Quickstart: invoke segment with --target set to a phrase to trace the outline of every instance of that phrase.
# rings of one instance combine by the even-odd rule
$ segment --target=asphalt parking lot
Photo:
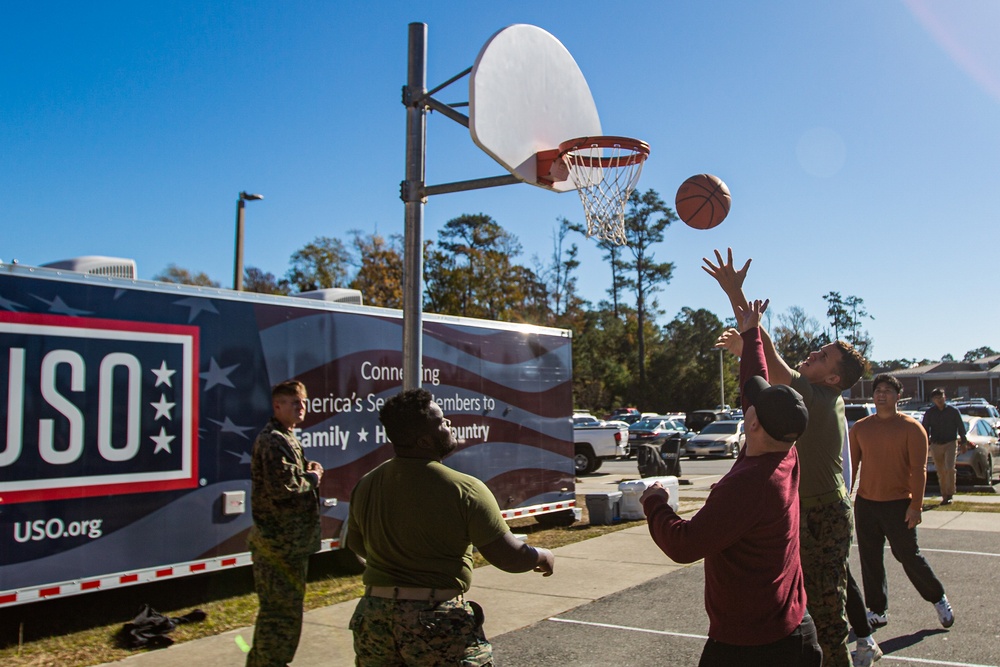
[[[704,567],[700,562],[512,632],[492,638],[499,667],[536,667],[540,665],[573,664],[581,667],[697,665],[709,623],[703,604]],[[933,606],[920,598],[888,551],[885,556],[890,590],[889,624],[874,635],[886,655],[879,664],[892,665],[979,667],[1000,667],[1000,592],[995,581],[1000,570],[1000,533],[923,528],[919,534],[921,548],[945,586],[956,613],[956,624],[947,631],[939,625]],[[856,549],[852,549],[852,570],[860,580]]]

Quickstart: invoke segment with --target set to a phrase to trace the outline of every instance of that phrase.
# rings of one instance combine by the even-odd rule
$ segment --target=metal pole
[[[242,291],[243,285],[243,252],[244,230],[244,215],[245,203],[242,196],[239,196],[237,202],[236,225],[235,258],[233,289],[237,291]]]
[[[724,374],[724,349],[719,347],[720,357],[720,409],[724,409],[725,403]]]
[[[405,210],[404,239],[403,332],[403,390],[420,388],[422,376],[422,283],[423,261],[423,190],[425,171],[426,126],[426,105],[421,99],[426,93],[426,47],[427,25],[423,23],[411,23],[408,27],[408,76],[403,101],[407,108],[406,149],[406,171],[402,191]]]

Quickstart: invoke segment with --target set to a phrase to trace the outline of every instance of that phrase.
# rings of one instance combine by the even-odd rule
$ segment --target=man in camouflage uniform
[[[473,544],[491,564],[507,572],[537,571],[551,576],[554,560],[551,551],[529,547],[514,538],[502,517],[496,499],[482,481],[444,466],[440,461],[457,447],[448,419],[425,389],[406,390],[385,402],[379,416],[396,455],[363,477],[352,492],[346,545],[367,562],[363,580],[367,589],[350,621],[358,667],[492,665],[492,647],[483,633],[483,608],[463,597],[471,585]]]
[[[305,388],[299,381],[285,381],[271,389],[274,415],[255,440],[251,455],[252,507],[253,524],[247,541],[253,558],[253,574],[259,605],[252,648],[247,657],[246,667],[284,667],[292,661],[300,639],[308,559],[320,547],[319,486],[324,470],[319,463],[305,460],[301,445],[292,430],[305,419],[307,397]]]
[[[779,355],[767,333],[761,330],[769,378],[772,383],[789,385],[802,395],[809,412],[808,426],[796,443],[800,465],[799,493],[800,513],[800,558],[808,601],[808,610],[815,623],[819,642],[824,654],[823,667],[848,667],[852,661],[848,646],[849,631],[846,610],[848,579],[848,558],[852,536],[852,507],[843,476],[842,453],[846,430],[842,392],[854,385],[867,369],[867,361],[848,343],[837,340],[813,352],[795,369],[790,368]],[[704,269],[717,280],[731,302],[738,321],[740,310],[749,310],[742,288],[751,260],[741,270],[735,270],[731,248],[725,262],[719,250],[715,251],[717,265],[706,259]],[[742,342],[737,331],[731,330],[722,335],[718,344],[740,355]]]

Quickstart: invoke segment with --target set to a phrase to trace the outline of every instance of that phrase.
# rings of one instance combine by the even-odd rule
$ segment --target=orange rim
[[[643,162],[649,156],[650,148],[646,142],[632,138],[616,136],[593,136],[572,139],[561,143],[559,147],[559,157],[565,157],[581,166],[608,168],[631,165]],[[619,148],[626,153],[610,157],[599,157],[586,154],[580,154],[576,151],[587,151],[596,148]]]

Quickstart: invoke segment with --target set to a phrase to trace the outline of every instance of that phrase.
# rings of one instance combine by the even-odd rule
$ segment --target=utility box
[[[679,485],[677,477],[672,476],[643,478],[639,480],[621,482],[618,488],[622,495],[620,514],[621,519],[628,520],[637,520],[645,518],[640,498],[647,488],[658,482],[666,489],[669,495],[669,504],[676,513],[678,509],[678,489]],[[589,508],[589,495],[588,497],[588,510]]]
[[[621,520],[620,509],[622,494],[619,490],[618,492],[594,493],[586,495],[586,503],[589,515],[591,525],[609,525]]]
[[[243,514],[246,510],[246,492],[242,491],[235,491],[223,492],[222,497],[222,513],[225,515],[236,515]]]

